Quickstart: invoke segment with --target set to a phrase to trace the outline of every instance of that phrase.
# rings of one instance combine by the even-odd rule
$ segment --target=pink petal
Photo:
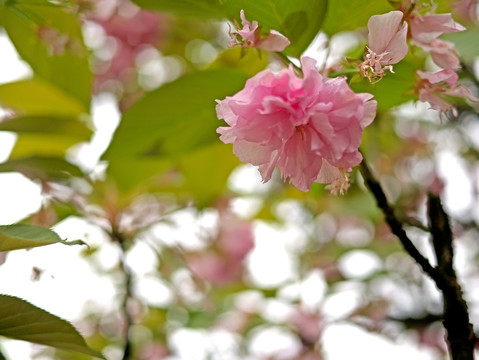
[[[236,156],[243,162],[252,164],[258,166],[266,163],[270,160],[271,154],[270,156],[271,150],[267,146],[256,143],[245,141],[238,140],[234,142],[233,147],[233,151]]]
[[[243,28],[235,32],[240,35],[244,41],[248,41],[252,43],[255,43],[256,39],[256,35],[255,33],[258,28],[258,24],[257,21],[253,21],[251,24],[246,18],[243,10],[240,11],[240,15],[242,22]]]
[[[341,177],[341,173],[339,169],[335,167],[330,164],[325,160],[323,160],[320,171],[317,176],[315,180],[315,182],[322,184],[327,184],[331,183],[337,179]]]
[[[419,100],[424,102],[428,102],[430,105],[430,109],[434,109],[443,112],[447,111],[449,109],[453,109],[454,107],[450,104],[448,103],[440,97],[436,93],[431,91],[427,89],[422,89],[420,90],[419,91]]]
[[[413,18],[411,22],[411,34],[414,40],[420,42],[428,43],[445,33],[452,33],[466,30],[463,26],[453,20],[451,14],[447,13],[448,14],[441,14],[427,15]]]
[[[393,11],[382,15],[375,15],[370,18],[368,22],[368,27],[369,33],[368,38],[369,48],[377,54],[380,54],[388,51],[388,47],[398,31],[400,23],[403,17],[403,13],[400,11]]]
[[[407,31],[408,27],[406,22],[404,22],[400,30],[396,33],[387,46],[386,50],[386,54],[381,61],[382,64],[395,64],[402,60],[406,56],[408,52],[407,37]]]
[[[456,55],[457,52],[453,43],[439,39],[435,39],[428,43],[422,43],[416,42],[423,50],[430,53],[433,60],[437,65],[445,69],[447,68],[452,69],[457,69],[461,68],[459,59]]]
[[[475,102],[479,102],[479,98],[474,97],[470,92],[468,89],[463,86],[459,86],[453,89],[447,90],[444,92],[448,95],[456,97],[460,97],[468,99],[471,101]]]
[[[290,43],[289,39],[280,33],[274,30],[270,30],[270,33],[263,40],[258,43],[257,48],[265,51],[280,52],[284,50]]]
[[[417,73],[421,79],[427,80],[428,81],[432,84],[436,84],[441,82],[445,82],[450,86],[448,87],[453,87],[457,84],[458,78],[458,76],[456,72],[451,69],[443,69],[443,70],[433,73],[429,73],[418,70]]]
[[[361,126],[364,128],[372,123],[376,116],[377,108],[377,101],[374,100],[370,101],[366,101],[370,99],[366,99],[364,103],[365,108],[364,111],[364,116],[363,118],[360,122]],[[357,94],[360,95],[364,95],[362,94]],[[369,94],[364,94],[367,95],[371,95]]]

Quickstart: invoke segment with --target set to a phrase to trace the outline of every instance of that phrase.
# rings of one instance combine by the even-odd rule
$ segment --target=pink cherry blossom
[[[444,69],[435,73],[428,73],[420,71],[416,71],[420,79],[416,88],[419,96],[419,100],[430,103],[430,108],[444,112],[448,110],[452,110],[454,115],[457,116],[457,112],[453,105],[452,105],[446,101],[446,97],[449,96],[466,98],[477,103],[479,99],[475,98],[464,86],[457,86],[458,76],[452,69]]]
[[[360,65],[360,69],[363,76],[367,77],[371,82],[380,80],[385,74],[386,69],[393,72],[392,64],[396,64],[406,56],[408,51],[407,38],[407,22],[400,23],[403,17],[402,11],[393,11],[382,15],[375,15],[370,18],[368,22],[368,28],[369,32],[368,39],[368,52],[365,57],[365,59]]]
[[[439,66],[443,68],[457,69],[460,68],[460,64],[457,51],[452,43],[437,38],[442,34],[459,32],[466,30],[463,26],[453,20],[451,14],[434,14],[422,16],[413,16],[411,22],[411,35],[414,43],[430,54],[434,62]]]
[[[270,30],[269,34],[263,36],[260,32],[260,28],[257,21],[249,22],[246,18],[243,10],[241,10],[240,15],[243,28],[239,30],[231,31],[230,35],[232,38],[229,44],[230,47],[236,46],[247,47],[255,47],[262,50],[275,52],[284,50],[291,42],[282,34],[275,30]],[[238,38],[240,36],[240,41]]]
[[[366,93],[356,94],[350,89],[345,78],[325,78],[316,70],[316,60],[304,56],[301,60],[304,78],[297,77],[292,66],[277,73],[267,70],[262,71],[246,82],[245,88],[233,96],[218,102],[216,109],[219,119],[224,119],[229,126],[217,128],[221,141],[233,144],[233,151],[241,161],[257,165],[264,182],[270,181],[275,166],[279,169],[282,178],[303,191],[308,191],[313,182],[332,184],[332,189],[343,193],[348,184],[346,173],[363,160],[358,150],[361,140],[363,129],[373,121],[376,111],[376,101],[369,101],[373,96]]]

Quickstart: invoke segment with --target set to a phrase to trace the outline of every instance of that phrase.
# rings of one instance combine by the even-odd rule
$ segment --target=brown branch
[[[443,324],[447,331],[447,339],[449,351],[452,359],[457,360],[472,360],[474,357],[474,351],[475,337],[472,325],[469,320],[468,308],[463,296],[460,284],[458,282],[456,273],[453,266],[453,238],[448,216],[443,208],[439,197],[429,194],[428,197],[428,216],[430,224],[433,245],[437,260],[437,268],[445,281],[436,284],[443,294],[444,312]]]
[[[403,224],[396,215],[392,207],[387,200],[386,196],[381,186],[372,173],[364,159],[360,165],[361,173],[369,189],[375,197],[378,206],[382,211],[389,226],[393,234],[397,236],[406,251],[420,266],[425,273],[435,282],[440,281],[438,272],[418,250],[405,232]]]
[[[476,339],[469,317],[467,305],[464,299],[453,265],[453,238],[448,217],[441,204],[439,197],[432,195],[428,195],[428,213],[430,233],[432,234],[434,249],[438,263],[437,267],[433,267],[427,259],[416,248],[405,232],[403,224],[396,215],[394,209],[389,203],[381,186],[374,176],[364,160],[360,165],[360,170],[369,189],[375,197],[378,206],[382,211],[393,234],[398,237],[407,253],[419,264],[422,269],[434,282],[443,295],[444,303],[443,323],[447,333],[447,341],[450,355],[453,360],[474,360],[474,347]]]

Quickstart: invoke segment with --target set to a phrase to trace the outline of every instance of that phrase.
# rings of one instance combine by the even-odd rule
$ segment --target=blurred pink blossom
[[[444,69],[435,73],[428,73],[420,71],[416,71],[420,79],[417,85],[416,90],[419,96],[419,100],[430,103],[430,108],[444,112],[448,110],[452,110],[454,115],[457,116],[457,112],[453,105],[447,102],[447,96],[460,97],[468,99],[472,101],[478,102],[479,100],[472,95],[464,86],[457,86],[458,76],[452,69]]]
[[[243,28],[239,30],[230,31],[231,40],[229,44],[230,47],[237,46],[246,47],[250,48],[255,47],[262,50],[275,52],[278,51],[283,51],[291,42],[283,35],[277,31],[271,29],[268,35],[262,35],[260,32],[260,28],[257,21],[249,22],[246,18],[243,10],[241,10],[240,15]],[[238,36],[242,37],[239,41]]]
[[[478,0],[455,0],[452,4],[452,8],[455,15],[462,21],[469,23],[476,23],[478,20],[477,10],[478,6]]]
[[[315,344],[319,339],[321,335],[323,326],[323,321],[319,315],[303,309],[297,309],[290,318],[290,322],[296,330],[298,334],[301,338],[303,343],[310,344]]]
[[[422,48],[427,52],[431,53],[433,61],[439,66],[443,68],[457,69],[460,68],[460,64],[457,51],[452,43],[437,38],[444,33],[453,33],[466,30],[463,26],[453,20],[451,14],[434,14],[422,16],[413,16],[410,23],[411,31],[411,35],[414,43]]]
[[[136,66],[135,62],[138,54],[148,46],[157,46],[164,32],[164,17],[160,14],[141,10],[128,1],[121,0],[109,15],[100,17],[92,16],[91,21],[95,22],[102,27],[105,33],[115,43],[113,57],[107,62],[101,63],[96,70],[95,88],[100,91],[112,80],[119,82],[123,87],[125,92],[129,84],[136,84]]]
[[[169,356],[169,352],[165,345],[160,343],[149,343],[141,348],[140,353],[140,360],[158,360],[165,359]]]
[[[222,285],[241,279],[243,272],[243,262],[248,253],[254,246],[254,236],[251,223],[244,221],[238,219],[230,213],[220,214],[220,221],[218,237],[211,248],[199,253],[193,254],[187,257],[188,264],[192,271],[199,277],[213,284]]]
[[[317,72],[315,60],[304,56],[301,60],[304,77],[299,79],[291,66],[276,74],[269,70],[262,71],[246,82],[245,88],[233,96],[218,102],[216,109],[219,119],[224,119],[229,126],[217,128],[221,141],[233,144],[233,151],[242,161],[258,166],[264,182],[270,181],[275,166],[279,169],[282,179],[288,178],[291,183],[302,191],[308,191],[313,182],[333,184],[334,189],[342,193],[348,185],[344,175],[363,160],[358,150],[361,140],[363,129],[373,121],[376,111],[376,101],[369,101],[373,96],[366,93],[356,94],[350,89],[345,78],[325,78]]]
[[[402,60],[408,53],[407,36],[407,22],[400,23],[403,17],[402,11],[392,11],[382,15],[375,15],[370,18],[368,22],[368,52],[365,57],[364,61],[360,65],[360,69],[363,76],[367,77],[371,82],[380,80],[385,74],[386,69],[393,72],[392,64],[395,64]]]

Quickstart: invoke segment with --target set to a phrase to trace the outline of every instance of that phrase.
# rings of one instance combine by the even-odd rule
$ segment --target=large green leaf
[[[102,354],[88,347],[84,339],[72,325],[68,322],[35,306],[24,300],[13,296],[4,295],[0,295],[0,335],[14,339],[21,340],[54,347],[60,349],[73,351],[89,355],[98,358],[105,359]]]
[[[21,114],[49,115],[53,114],[59,116],[76,116],[86,112],[86,109],[79,100],[67,93],[45,81],[37,78],[24,80],[0,85],[0,105],[4,107],[12,109]]]
[[[72,245],[81,244],[81,241],[66,242],[59,237],[56,233],[51,230],[38,226],[26,224],[14,224],[10,225],[0,225],[0,252],[31,248],[48,245],[56,243],[60,243]],[[1,325],[1,319],[0,320]]]
[[[217,141],[216,128],[221,125],[215,114],[215,99],[221,99],[233,94],[243,87],[247,77],[244,73],[231,69],[214,69],[187,75],[146,95],[136,103],[124,114],[110,146],[104,155],[104,159],[109,160],[111,168],[115,169],[115,177],[127,176],[131,184],[144,179],[145,174],[152,175],[165,169],[163,160],[174,159],[195,149]]]
[[[368,21],[371,16],[385,13],[394,10],[387,0],[363,1],[365,0],[335,0],[329,2],[327,14],[322,29],[326,34],[331,35],[340,32],[354,30],[361,27],[366,27]]]
[[[80,101],[85,110],[89,109],[92,80],[88,57],[88,52],[83,42],[80,22],[74,14],[67,12],[59,6],[55,6],[51,2],[43,1],[30,2],[10,1],[4,7],[0,7],[0,21],[21,57],[30,64],[36,75],[55,85]],[[64,51],[51,52],[52,42],[56,42],[55,37],[66,37],[68,41]],[[55,34],[50,42],[40,39],[39,29],[47,29]]]
[[[72,176],[81,177],[83,174],[81,170],[76,166],[68,162],[62,158],[54,157],[30,156],[32,157],[27,157],[12,159],[0,164],[0,172],[17,172],[21,173],[27,177],[33,179],[67,179]]]
[[[208,204],[224,191],[228,177],[233,169],[240,164],[239,160],[234,154],[231,147],[219,142],[217,144],[199,149],[195,152],[181,158],[179,162],[179,167],[185,179],[185,186],[190,194],[192,194],[196,200],[199,207]]]
[[[66,150],[75,144],[89,139],[91,135],[91,131],[88,127],[85,122],[81,121],[76,117],[66,116],[22,116],[0,123],[0,131],[9,131],[16,132],[18,137],[10,157],[33,156],[31,155],[63,156]]]
[[[291,45],[284,51],[290,55],[299,56],[308,46],[320,30],[328,5],[328,0],[266,0],[262,1],[252,0],[134,0],[138,5],[151,9],[170,12],[182,16],[220,19],[225,18],[229,20],[239,20],[240,9],[244,9],[248,21],[258,21],[264,31],[272,29],[279,31],[289,38]]]

